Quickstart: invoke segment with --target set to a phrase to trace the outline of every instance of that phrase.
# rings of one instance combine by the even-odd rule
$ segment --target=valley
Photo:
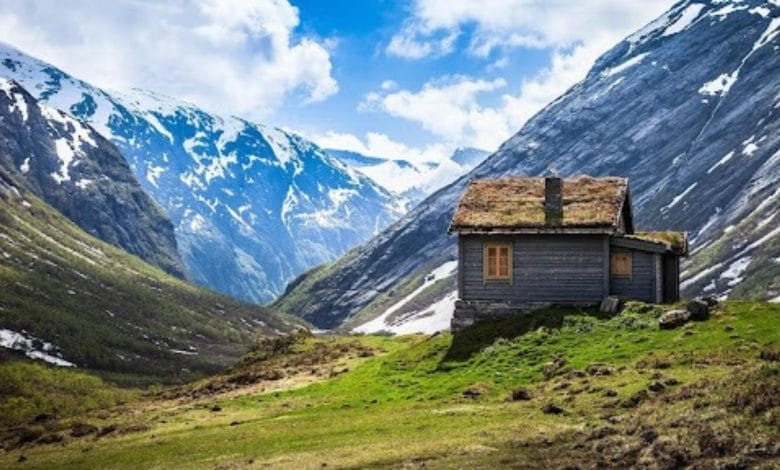
[[[284,468],[395,466],[446,468],[458,466],[583,467],[654,465],[666,468],[689,463],[773,467],[780,457],[776,421],[780,410],[777,319],[780,312],[777,304],[730,302],[717,309],[711,319],[676,330],[657,330],[657,308],[635,303],[612,319],[578,310],[545,311],[525,320],[485,326],[456,335],[385,337],[301,337],[284,346],[265,343],[228,371],[195,384],[140,395],[106,411],[81,413],[50,423],[24,425],[39,430],[41,442],[15,445],[16,434],[6,434],[6,451],[0,457],[5,466],[80,468],[116,467],[221,468],[270,466]],[[71,437],[76,423],[92,426],[84,437]],[[55,444],[42,443],[52,434],[60,435]]]

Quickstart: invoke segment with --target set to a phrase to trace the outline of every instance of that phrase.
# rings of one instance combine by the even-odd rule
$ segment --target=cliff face
[[[0,78],[0,165],[43,200],[54,207],[88,233],[141,258],[178,277],[185,277],[185,268],[178,254],[173,225],[156,203],[145,194],[119,150],[87,125],[60,111],[41,104],[16,82]]]

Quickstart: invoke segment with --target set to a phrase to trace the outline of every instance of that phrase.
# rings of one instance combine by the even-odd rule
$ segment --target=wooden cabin
[[[679,299],[679,258],[687,255],[687,235],[682,232],[635,232],[627,178],[581,176],[576,178],[540,177],[523,177],[472,180],[460,200],[449,229],[450,233],[458,233],[458,298],[452,327],[457,329],[485,317],[503,316],[549,305],[596,306],[608,295],[654,303],[674,302]]]

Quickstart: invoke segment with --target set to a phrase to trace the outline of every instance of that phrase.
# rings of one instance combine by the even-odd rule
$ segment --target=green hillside
[[[170,276],[135,257],[89,236],[52,208],[28,192],[20,191],[7,174],[0,174],[0,327],[42,341],[34,341],[33,347],[42,342],[51,343],[50,357],[58,355],[81,368],[94,369],[104,376],[126,382],[134,380],[176,382],[217,371],[239,358],[258,335],[289,331],[299,320],[277,315],[266,309],[241,303]]]
[[[580,310],[546,310],[520,320],[510,320],[475,327],[455,336],[447,334],[390,338],[351,336],[264,341],[230,371],[192,384],[162,391],[133,404],[44,425],[33,422],[22,428],[27,435],[38,435],[38,443],[20,443],[19,431],[6,435],[6,454],[0,454],[0,467],[20,461],[19,468],[267,468],[363,468],[370,467],[483,468],[586,468],[625,467],[676,468],[694,464],[699,468],[771,468],[780,465],[780,333],[777,328],[779,304],[730,302],[716,311],[710,320],[671,330],[657,329],[658,308],[636,303],[613,319]],[[86,437],[73,437],[73,429],[90,431]]]

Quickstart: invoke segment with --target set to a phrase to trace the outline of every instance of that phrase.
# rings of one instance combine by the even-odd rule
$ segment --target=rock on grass
[[[510,401],[526,401],[532,399],[532,395],[528,388],[520,387],[515,389],[510,392]]]

